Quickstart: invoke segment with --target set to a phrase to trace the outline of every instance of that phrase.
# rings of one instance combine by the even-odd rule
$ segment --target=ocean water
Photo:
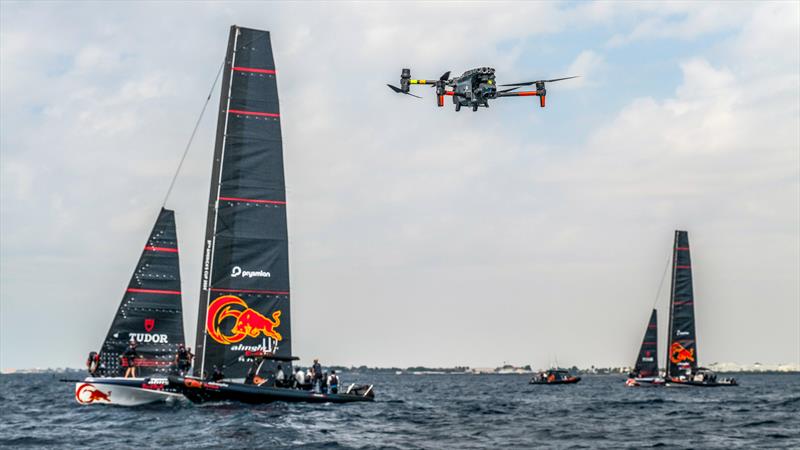
[[[528,386],[528,375],[401,375],[368,373],[344,374],[341,381],[375,383],[377,402],[340,405],[271,404],[254,406],[231,403],[195,405],[183,400],[135,408],[96,405],[82,406],[73,401],[73,383],[59,383],[60,374],[17,374],[0,376],[0,447],[59,448],[70,447],[93,448],[331,448],[465,449],[478,448],[653,448],[800,448],[800,374],[739,375],[741,386],[732,388],[625,388],[623,376],[586,376],[579,384],[566,386]]]

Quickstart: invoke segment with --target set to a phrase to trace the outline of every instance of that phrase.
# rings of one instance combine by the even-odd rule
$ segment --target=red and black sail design
[[[223,365],[226,378],[244,378],[249,367],[248,352],[271,352],[281,356],[291,356],[287,217],[280,116],[274,59],[269,32],[233,26],[230,33],[224,69],[207,217],[197,334],[195,376],[202,376]]]
[[[634,368],[634,374],[638,377],[646,378],[658,376],[657,333],[657,310],[653,308],[643,339]]]
[[[689,371],[694,372],[697,368],[697,344],[696,340],[692,272],[688,235],[687,231],[676,231],[675,236],[673,254],[669,333],[667,352],[667,377],[676,377]]]
[[[123,374],[124,368],[119,356],[127,349],[132,338],[137,342],[137,352],[140,358],[136,360],[137,376],[147,376],[155,374],[167,374],[176,370],[174,361],[179,345],[184,343],[179,257],[174,212],[162,208],[136,266],[100,352],[101,363],[105,366],[105,375],[114,376]]]

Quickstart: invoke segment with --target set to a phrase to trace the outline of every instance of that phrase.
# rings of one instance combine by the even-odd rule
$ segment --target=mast
[[[121,375],[120,355],[125,351],[132,337],[138,343],[137,351],[141,358],[137,360],[139,376],[170,373],[175,370],[174,360],[179,344],[184,344],[184,334],[181,301],[181,291],[177,236],[173,211],[162,208],[142,252],[101,349],[100,358],[109,376]]]
[[[657,310],[653,308],[636,361],[634,370],[638,377],[653,377],[658,376],[657,334]]]
[[[697,346],[695,330],[694,303],[691,262],[688,235],[687,231],[676,231],[673,249],[672,280],[670,303],[670,317],[667,352],[667,377],[676,377],[689,371],[695,372],[697,365]]]
[[[213,366],[224,367],[227,378],[244,378],[251,360],[245,353],[255,351],[272,352],[279,356],[291,356],[287,217],[280,118],[275,68],[269,32],[231,26],[225,62],[209,198],[197,329],[195,377],[211,372]]]

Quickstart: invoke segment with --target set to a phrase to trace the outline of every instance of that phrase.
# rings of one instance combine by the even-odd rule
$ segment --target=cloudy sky
[[[0,367],[81,366],[87,352],[100,346],[221,60],[231,23],[271,31],[278,71],[288,190],[294,351],[306,360],[316,355],[329,363],[410,366],[529,364],[623,365],[632,364],[653,303],[659,308],[664,339],[669,293],[656,295],[676,228],[689,230],[693,251],[700,362],[800,363],[800,6],[797,2],[565,3],[176,3],[3,2],[0,8]],[[572,75],[583,77],[550,85],[547,109],[540,109],[535,98],[506,99],[476,113],[435,107],[435,97],[422,88],[423,100],[391,94],[385,83],[397,83],[401,67],[410,67],[414,76],[427,79],[480,66],[495,67],[499,83]],[[210,113],[203,123],[167,206],[176,210],[181,251],[186,331],[193,344],[215,115]]]

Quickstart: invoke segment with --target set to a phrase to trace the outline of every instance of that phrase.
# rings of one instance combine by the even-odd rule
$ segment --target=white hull
[[[178,393],[165,391],[166,384],[161,383],[167,379],[146,378],[123,378],[119,377],[105,378],[88,378],[75,384],[75,398],[78,403],[86,405],[91,404],[107,404],[125,406],[135,406],[164,401],[182,396]]]

